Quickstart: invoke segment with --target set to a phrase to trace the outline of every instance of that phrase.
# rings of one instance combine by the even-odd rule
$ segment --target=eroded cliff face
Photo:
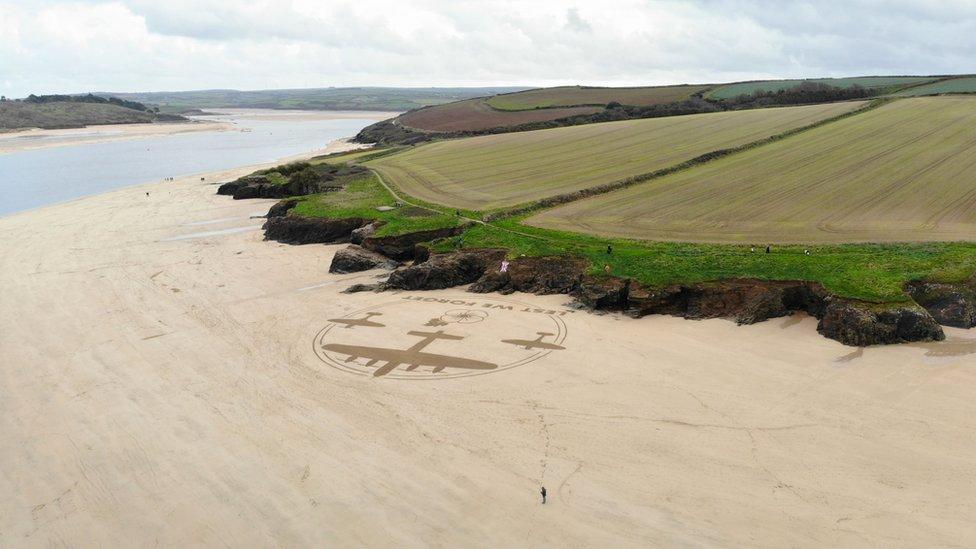
[[[506,272],[501,272],[501,262],[506,256],[505,250],[468,250],[459,252],[432,255],[429,259],[394,272],[387,282],[368,288],[413,290],[440,289],[470,284],[469,291],[510,293],[516,291],[543,294],[563,293],[573,296],[580,305],[591,309],[623,311],[636,318],[652,314],[667,314],[690,319],[727,318],[742,324],[750,324],[803,311],[819,319],[818,331],[825,336],[845,344],[855,346],[941,340],[945,337],[940,325],[925,309],[914,303],[875,304],[839,298],[831,295],[820,284],[801,281],[772,281],[752,279],[740,279],[692,284],[676,284],[661,288],[646,288],[632,281],[612,277],[598,278],[586,275],[586,261],[579,258],[564,257],[518,258],[510,261]]]
[[[635,318],[653,314],[666,314],[691,319],[728,318],[740,324],[750,324],[803,311],[819,319],[818,331],[825,336],[851,346],[942,340],[945,336],[940,324],[966,328],[976,326],[976,283],[953,284],[919,282],[908,285],[907,291],[917,302],[875,304],[832,296],[821,284],[802,281],[778,281],[739,279],[651,288],[624,278],[588,276],[586,260],[572,256],[512,258],[503,273],[501,266],[508,253],[502,249],[468,250],[430,255],[427,243],[460,234],[464,228],[448,228],[381,237],[372,236],[383,223],[363,218],[327,219],[287,215],[297,202],[292,199],[277,203],[269,212],[265,228],[265,238],[291,244],[360,242],[336,253],[329,271],[343,274],[378,268],[395,269],[404,261],[414,264],[394,271],[386,282],[369,285],[357,285],[352,291],[395,289],[430,290],[469,285],[468,291],[479,293],[499,293],[570,294],[582,308],[621,311]]]
[[[344,187],[338,178],[345,176],[365,173],[366,169],[359,166],[338,166],[326,164],[313,165],[306,162],[295,162],[256,172],[218,186],[217,194],[231,196],[235,199],[270,198],[281,198],[306,195],[340,190]]]
[[[364,271],[379,268],[391,270],[396,268],[401,264],[380,254],[365,249],[360,246],[353,244],[345,248],[337,251],[334,255],[328,272],[344,274]]]
[[[945,339],[944,332],[938,322],[924,309],[913,302],[901,304],[873,304],[833,297],[828,300],[828,306],[821,317],[817,329],[824,336],[852,346],[860,346],[927,341],[940,341]]]
[[[263,227],[266,240],[273,240],[288,244],[339,243],[349,242],[352,231],[371,223],[373,220],[361,218],[346,218],[340,219],[318,218],[310,218],[298,216],[283,215],[275,217],[269,217]]]
[[[921,281],[909,283],[906,287],[907,292],[921,306],[940,324],[947,326],[962,328],[969,328],[976,327],[976,276],[967,282],[954,284]]]
[[[361,243],[362,247],[398,261],[406,261],[415,259],[426,254],[426,250],[418,250],[418,245],[427,243],[440,239],[455,236],[463,232],[465,228],[458,227],[429,230],[382,237],[370,236],[363,238]]]

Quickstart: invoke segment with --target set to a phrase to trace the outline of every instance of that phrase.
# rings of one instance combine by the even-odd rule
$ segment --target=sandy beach
[[[226,131],[234,129],[231,124],[212,121],[197,121],[188,123],[111,124],[80,128],[45,130],[37,128],[19,131],[0,133],[0,154],[55,147],[77,145],[83,143],[95,143],[169,135],[192,132],[217,131]]]
[[[798,316],[741,328],[725,320],[693,321],[661,316],[636,319],[570,310],[566,296],[474,295],[460,289],[421,293],[342,294],[352,283],[372,281],[381,271],[335,276],[327,272],[335,246],[291,246],[263,241],[260,226],[271,201],[236,201],[215,194],[215,183],[249,172],[251,167],[134,187],[0,218],[0,434],[0,546],[478,546],[482,547],[815,546],[947,547],[972,544],[976,528],[976,333],[948,328],[944,343],[853,349],[817,335],[814,319]],[[437,331],[459,339],[432,340],[425,350],[497,366],[486,370],[399,368],[375,378],[366,359],[344,355],[351,346],[404,348]],[[524,342],[543,341],[559,348],[537,349]],[[544,484],[550,500],[541,506],[538,492]]]
[[[220,116],[197,116],[190,122],[166,123],[97,125],[80,128],[45,130],[36,128],[16,131],[0,132],[0,154],[47,148],[164,136],[195,132],[226,131],[241,131],[237,124],[227,121],[231,119],[235,122],[251,120],[264,121],[310,121],[348,119],[369,119],[378,121],[396,116],[400,112],[370,111],[316,111],[253,109],[207,109],[209,113]]]

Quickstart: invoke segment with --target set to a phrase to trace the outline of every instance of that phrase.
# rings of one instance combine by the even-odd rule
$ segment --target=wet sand
[[[336,246],[290,246],[262,241],[259,218],[273,201],[237,201],[214,195],[213,182],[249,172],[251,168],[140,186],[0,218],[0,350],[0,545],[7,546],[546,546],[969,546],[976,535],[976,332],[948,329],[948,343],[852,349],[818,336],[813,319],[797,316],[741,328],[725,320],[691,321],[668,317],[631,318],[566,310],[566,296],[476,295],[457,290],[421,293],[341,294],[346,285],[371,281],[378,272],[331,276],[327,271]],[[497,365],[491,370],[408,368],[406,363],[379,378],[366,358],[346,358],[337,345],[404,349],[424,337],[408,331],[453,334],[464,339],[434,340],[423,350]],[[564,348],[528,351],[504,340],[537,340]],[[346,326],[340,322],[365,318],[383,326]],[[548,489],[549,503],[539,505],[539,485]]]
[[[162,136],[191,132],[218,131],[232,130],[233,126],[227,123],[210,121],[175,123],[120,124],[90,126],[82,128],[60,129],[47,130],[43,129],[31,129],[0,134],[0,154],[55,147]]]
[[[194,116],[192,122],[96,125],[80,128],[45,130],[36,128],[16,131],[0,132],[0,154],[46,148],[170,135],[192,132],[221,131],[242,131],[239,127],[219,117],[205,116]],[[396,116],[400,112],[368,111],[311,111],[256,109],[206,109],[208,113],[233,116],[234,121],[249,120],[269,121],[278,120],[306,121],[348,119],[369,119],[378,121]]]

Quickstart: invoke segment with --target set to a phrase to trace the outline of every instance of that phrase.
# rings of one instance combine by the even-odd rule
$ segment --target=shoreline
[[[192,121],[163,123],[90,125],[80,128],[48,129],[32,128],[15,130],[0,134],[0,154],[9,154],[27,151],[69,146],[175,135],[185,133],[216,131],[234,131],[233,124],[216,121]]]
[[[46,208],[60,206],[115,193],[145,187],[156,187],[162,185],[184,184],[204,178],[208,184],[214,184],[219,180],[231,180],[264,168],[281,164],[303,160],[317,156],[360,149],[370,146],[351,142],[352,136],[333,140],[324,147],[316,150],[283,157],[272,161],[250,164],[227,169],[193,173],[178,177],[170,181],[162,180],[136,182],[125,186],[91,195],[82,196],[63,201],[46,204],[32,208],[0,215],[1,220],[38,212]]]
[[[389,111],[314,111],[259,109],[210,109],[207,115],[191,115],[188,122],[175,122],[91,125],[80,128],[48,129],[30,128],[0,131],[0,154],[10,154],[27,151],[59,147],[168,136],[186,133],[228,131],[241,131],[238,121],[278,121],[284,119],[300,119],[304,121],[355,119],[381,120],[401,113]],[[219,117],[233,116],[235,121],[225,121]]]

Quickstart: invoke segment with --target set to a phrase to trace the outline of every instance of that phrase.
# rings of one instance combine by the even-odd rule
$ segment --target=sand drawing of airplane
[[[406,370],[411,372],[420,366],[432,366],[434,373],[439,373],[448,367],[478,370],[491,370],[497,368],[497,364],[470,359],[426,352],[421,351],[435,340],[461,340],[465,337],[447,334],[440,330],[436,332],[408,331],[408,335],[423,337],[421,341],[406,349],[395,349],[334,343],[323,345],[323,349],[343,354],[350,355],[346,362],[351,362],[361,358],[369,359],[366,366],[371,367],[381,362],[386,362],[373,371],[374,378],[386,375],[402,364],[407,365]]]
[[[356,326],[367,327],[385,327],[385,325],[371,320],[369,319],[374,316],[381,316],[383,313],[374,312],[366,313],[365,318],[355,319],[328,319],[328,321],[340,324],[345,324],[344,329],[350,329]]]
[[[518,339],[514,339],[502,340],[502,342],[522,347],[526,350],[538,349],[557,350],[564,350],[566,347],[542,341],[546,337],[555,335],[555,334],[544,332],[537,332],[538,337],[534,340]]]

